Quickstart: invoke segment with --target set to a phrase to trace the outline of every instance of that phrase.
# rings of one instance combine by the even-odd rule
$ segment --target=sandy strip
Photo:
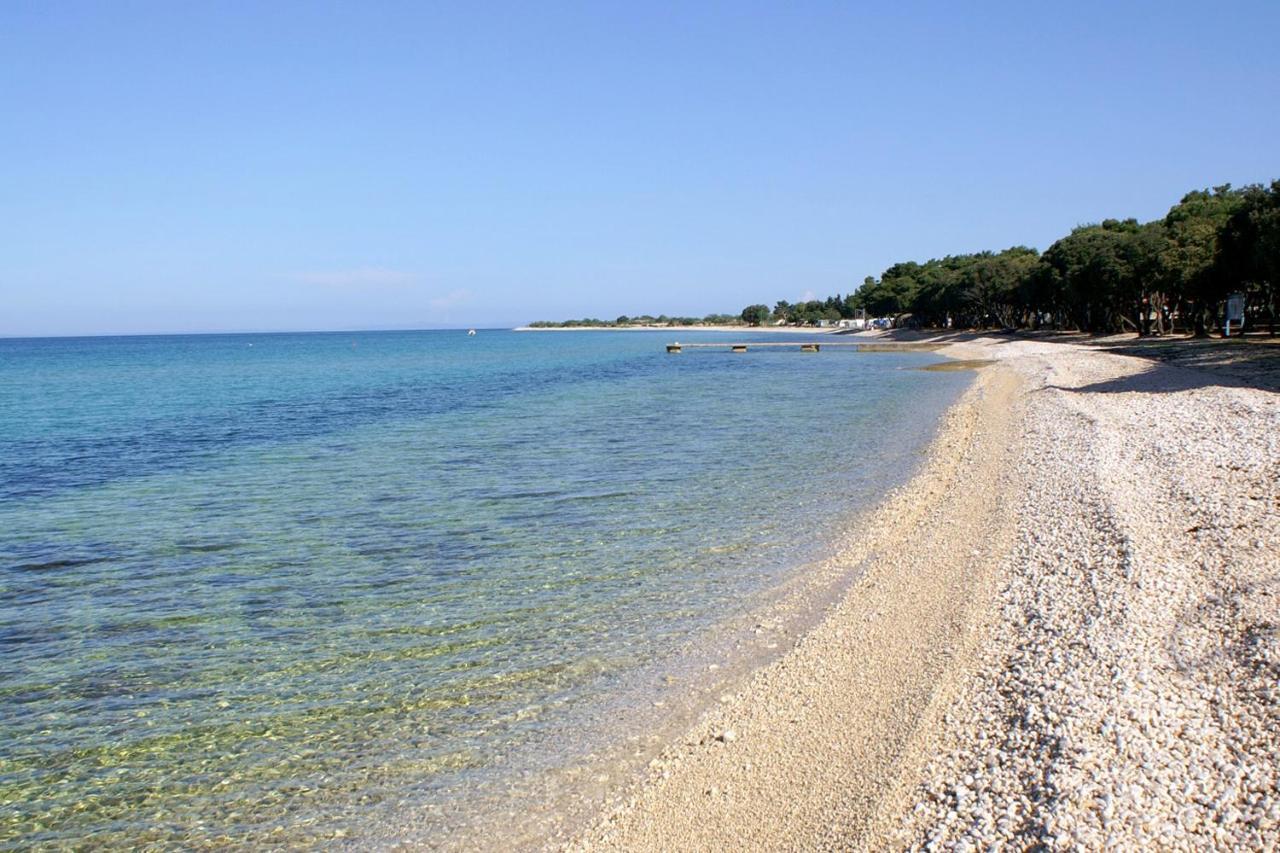
[[[1194,371],[1062,344],[978,341],[955,349],[957,357],[996,360],[947,416],[921,473],[848,536],[846,559],[866,572],[847,597],[785,657],[762,669],[652,764],[649,779],[568,846],[573,849],[730,850],[1034,847],[1274,847],[1280,839],[1277,773],[1280,751],[1280,607],[1280,395]]]
[[[921,473],[850,534],[844,551],[850,567],[865,563],[865,573],[849,595],[785,657],[755,674],[742,691],[708,715],[697,728],[655,762],[649,783],[576,843],[577,848],[672,849],[783,849],[842,844],[866,831],[882,793],[914,744],[922,715],[948,700],[957,659],[971,654],[976,637],[974,617],[987,612],[995,589],[995,567],[1015,535],[1006,496],[1017,491],[1004,481],[1014,474],[1006,459],[1016,428],[1018,378],[1010,371],[989,367],[946,417]]]

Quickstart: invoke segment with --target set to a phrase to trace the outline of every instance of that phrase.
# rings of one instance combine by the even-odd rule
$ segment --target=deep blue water
[[[521,333],[486,331],[349,333],[0,340],[0,804],[0,845],[312,843],[350,829],[369,804],[430,798],[466,774],[480,772],[637,666],[660,658],[787,577],[848,516],[909,474],[940,413],[969,382],[966,374],[904,370],[938,360],[929,354],[663,352],[677,333]]]

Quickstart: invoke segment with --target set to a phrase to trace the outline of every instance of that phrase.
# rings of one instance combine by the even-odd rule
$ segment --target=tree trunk
[[[1207,310],[1198,302],[1193,305],[1192,313],[1194,324],[1194,338],[1209,338],[1208,328],[1205,321]]]

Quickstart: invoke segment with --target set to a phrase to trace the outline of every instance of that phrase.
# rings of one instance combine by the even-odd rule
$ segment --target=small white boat
[[[475,336],[477,333],[475,329],[469,329],[467,333],[469,337],[470,336]]]

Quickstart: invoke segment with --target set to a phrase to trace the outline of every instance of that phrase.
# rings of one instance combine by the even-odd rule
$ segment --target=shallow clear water
[[[939,360],[928,354],[663,352],[671,333],[494,333],[360,333],[0,340],[0,846],[59,843],[201,845],[309,842],[360,830],[360,817],[376,804],[429,802],[471,774],[486,773],[579,704],[750,603],[818,549],[837,522],[907,476],[943,408],[968,384],[967,375],[903,370]]]

